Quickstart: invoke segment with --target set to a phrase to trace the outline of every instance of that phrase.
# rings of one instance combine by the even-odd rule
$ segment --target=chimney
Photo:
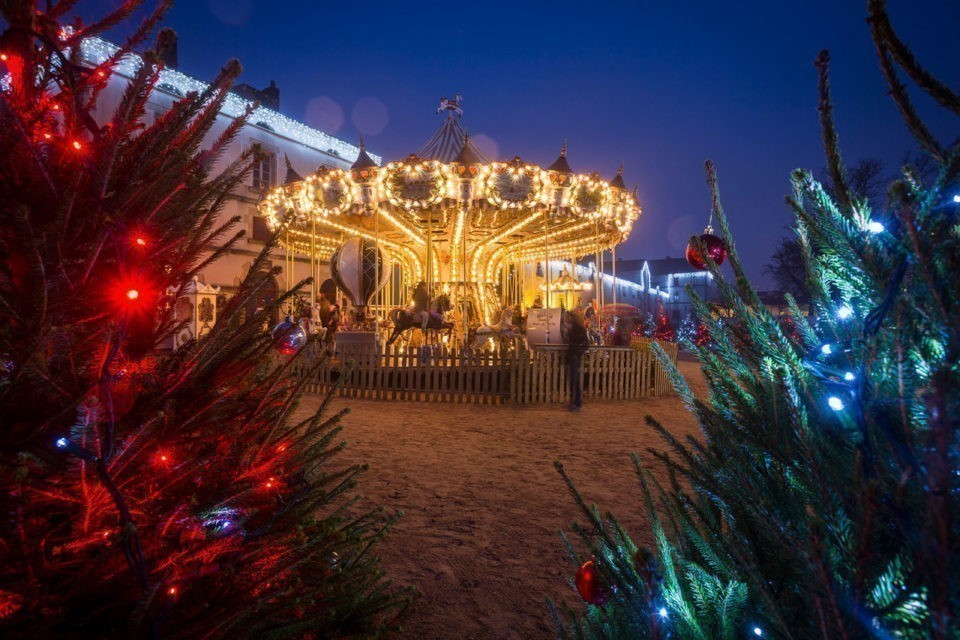
[[[261,91],[261,101],[263,106],[279,112],[280,102],[280,92],[274,80],[271,80],[269,87],[265,88]]]
[[[163,29],[160,35],[158,51],[161,60],[167,68],[177,69],[179,67],[178,58],[178,39],[176,33],[171,29]]]

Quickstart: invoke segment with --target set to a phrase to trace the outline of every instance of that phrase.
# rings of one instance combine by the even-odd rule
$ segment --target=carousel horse
[[[482,325],[477,328],[474,339],[469,346],[470,349],[475,350],[479,349],[490,338],[495,338],[500,341],[505,340],[511,340],[515,338],[521,338],[522,334],[518,327],[512,322],[516,311],[515,307],[507,307],[502,310],[499,323],[491,325]]]
[[[409,329],[421,327],[421,320],[418,314],[408,309],[398,307],[390,312],[388,316],[393,325],[393,331],[386,344],[391,346],[400,335]],[[441,294],[432,301],[427,326],[428,331],[432,329],[436,331],[447,330],[448,339],[454,327],[453,323],[444,320],[444,314],[452,308],[448,294]]]

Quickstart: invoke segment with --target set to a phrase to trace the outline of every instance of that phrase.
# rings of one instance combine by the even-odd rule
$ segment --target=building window
[[[258,161],[254,163],[252,173],[252,187],[256,190],[261,191],[265,191],[273,187],[276,182],[276,153],[269,152],[261,149],[263,155]]]

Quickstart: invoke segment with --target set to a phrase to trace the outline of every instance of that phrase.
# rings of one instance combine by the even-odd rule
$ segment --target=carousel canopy
[[[421,152],[379,168],[362,149],[359,160],[349,171],[321,169],[302,180],[276,187],[259,205],[271,229],[282,230],[281,241],[287,248],[327,260],[346,238],[357,237],[375,241],[394,264],[400,265],[407,282],[426,281],[469,284],[475,288],[494,287],[507,266],[553,259],[573,259],[610,248],[626,240],[640,211],[634,194],[623,187],[622,174],[609,183],[595,174],[573,174],[566,159],[566,147],[556,163],[545,169],[516,158],[508,162],[490,161],[470,142],[459,123],[459,101],[444,101],[449,115]]]
[[[464,154],[476,163],[488,163],[489,159],[484,155],[474,143],[470,142],[466,133],[460,124],[458,115],[451,111],[442,125],[419,151],[416,155],[421,158],[429,160],[435,160],[446,163],[455,161]]]

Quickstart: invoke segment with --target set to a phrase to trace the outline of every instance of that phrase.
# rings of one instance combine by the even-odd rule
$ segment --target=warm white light
[[[844,409],[845,405],[843,401],[839,397],[831,396],[827,401],[830,408],[835,411],[840,411]]]

